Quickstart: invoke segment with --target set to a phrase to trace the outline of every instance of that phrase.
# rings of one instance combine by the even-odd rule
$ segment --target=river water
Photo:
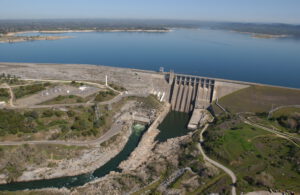
[[[122,161],[127,159],[130,154],[135,148],[137,146],[140,139],[146,127],[144,125],[142,128],[139,126],[135,127],[135,125],[132,130],[132,133],[130,137],[123,150],[117,155],[101,167],[95,170],[94,172],[75,176],[57,178],[53,179],[40,180],[27,182],[19,182],[2,185],[0,185],[0,190],[7,190],[11,191],[29,189],[36,189],[52,187],[59,188],[65,187],[68,188],[84,185],[86,183],[103,176],[107,174],[111,171],[119,171],[118,166]]]
[[[61,188],[63,187],[70,188],[84,185],[85,184],[96,179],[104,176],[111,171],[119,171],[118,166],[122,161],[127,159],[131,152],[135,149],[139,142],[144,132],[146,127],[139,125],[134,125],[132,131],[132,133],[130,137],[123,150],[117,155],[101,167],[95,170],[94,172],[75,176],[57,178],[25,182],[18,182],[0,185],[0,191],[5,191],[3,190],[12,191],[23,190],[28,189],[55,188]],[[186,126],[188,122],[189,118],[188,114],[184,113],[176,112],[170,112],[162,123],[159,127],[160,133],[157,138],[160,141],[164,141],[170,138],[181,136],[187,134]],[[176,119],[175,123],[171,122]]]
[[[205,76],[278,85],[300,88],[300,79],[299,75],[300,69],[300,41],[286,38],[284,39],[263,39],[253,38],[248,34],[217,30],[199,29],[176,29],[171,32],[165,33],[145,33],[123,32],[101,32],[79,33],[64,33],[58,35],[67,36],[74,36],[74,38],[68,39],[48,41],[39,41],[16,43],[11,44],[7,43],[0,44],[0,61],[15,62],[69,63],[92,64],[134,68],[152,70],[158,70],[160,66],[164,66],[166,71],[172,69],[176,72]]]
[[[159,135],[155,138],[160,142],[163,142],[170,138],[186,135],[189,131],[187,128],[187,127],[190,117],[187,113],[179,112],[171,111],[173,112],[169,112],[167,116],[165,117],[164,121],[160,124],[158,128],[160,131]]]

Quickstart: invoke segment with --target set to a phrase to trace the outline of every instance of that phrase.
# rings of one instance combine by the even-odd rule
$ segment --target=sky
[[[134,19],[186,19],[206,21],[222,21],[245,22],[273,22],[300,24],[300,0],[0,0],[0,19],[38,19],[67,18],[101,18]]]

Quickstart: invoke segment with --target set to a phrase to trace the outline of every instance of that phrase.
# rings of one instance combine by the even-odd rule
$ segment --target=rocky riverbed
[[[115,172],[111,172],[107,175],[103,177],[86,184],[83,186],[71,189],[50,189],[36,190],[33,192],[43,193],[45,192],[53,194],[112,194],[118,195],[121,194],[129,194],[143,191],[144,188],[150,184],[163,184],[170,180],[170,177],[179,171],[184,170],[193,176],[186,181],[188,186],[189,184],[192,191],[200,186],[205,185],[208,179],[217,175],[220,174],[219,170],[197,160],[190,160],[185,163],[183,158],[187,155],[191,155],[198,157],[200,154],[196,147],[193,147],[193,133],[189,133],[188,135],[170,139],[165,142],[160,143],[146,144],[151,142],[150,141],[140,142],[152,147],[150,153],[147,153],[147,160],[137,164],[140,166],[131,167],[124,166],[136,162],[140,155],[133,155],[126,161],[124,161],[123,166],[125,167],[123,171],[119,173]],[[174,190],[170,185],[157,190],[162,190],[166,193],[174,191]],[[197,163],[194,167],[196,166],[197,172],[189,168],[190,164]],[[186,189],[177,189],[176,192],[184,193]],[[139,152],[143,146],[141,145],[135,149]],[[150,134],[144,134],[144,136],[148,136]],[[180,177],[184,172],[177,176]]]
[[[49,166],[49,163],[44,163],[39,166],[35,165],[28,166],[27,170],[24,171],[20,177],[18,177],[16,181],[28,181],[46,179],[61,177],[66,176],[70,176],[77,175],[90,172],[102,166],[121,151],[125,145],[131,133],[131,124],[127,124],[120,133],[120,134],[116,136],[114,141],[110,143],[106,146],[102,146],[98,145],[92,146],[80,152],[79,156],[70,159],[54,160],[46,160],[52,163],[52,166]],[[2,174],[0,177],[0,183],[6,183],[8,178],[7,175]]]
[[[50,155],[31,156],[31,153],[27,153],[35,160],[33,162],[25,161],[15,165],[17,167],[24,167],[26,170],[20,170],[21,174],[20,176],[15,176],[12,178],[11,174],[6,174],[4,173],[0,174],[0,185],[12,180],[19,182],[54,178],[78,175],[85,173],[91,172],[103,165],[120,152],[124,147],[127,142],[130,135],[133,122],[128,116],[128,110],[132,108],[135,105],[133,101],[130,101],[122,107],[123,114],[117,113],[118,116],[115,120],[116,125],[112,125],[113,131],[118,133],[106,141],[98,143],[96,142],[92,142],[84,147],[76,147],[70,148],[74,154],[70,156],[66,156],[65,158],[57,159],[53,158],[53,153],[57,153],[55,151]],[[14,162],[7,158],[8,161],[2,160],[0,162],[0,167],[5,168]],[[46,152],[42,149],[42,151],[37,150],[35,145],[30,146],[26,144],[26,149],[44,153]],[[27,157],[21,154],[15,153],[12,160],[16,159],[20,160]],[[37,162],[35,158],[42,158],[43,160]],[[122,125],[117,125],[121,121],[123,121]],[[62,145],[58,150],[64,149]],[[121,128],[120,130],[115,128]],[[5,152],[4,148],[2,152]],[[24,150],[23,153],[27,151]]]

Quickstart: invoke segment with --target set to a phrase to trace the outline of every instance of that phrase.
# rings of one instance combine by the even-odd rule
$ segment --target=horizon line
[[[125,20],[131,21],[129,20],[135,21],[133,20],[140,21],[180,21],[185,22],[183,21],[190,22],[201,22],[220,23],[235,23],[254,24],[277,24],[296,25],[300,25],[300,23],[295,23],[281,22],[277,21],[279,22],[272,21],[274,22],[268,21],[244,21],[224,20],[209,20],[193,19],[189,19],[161,18],[106,18],[102,17],[104,18],[1,18],[0,21],[20,21],[25,20],[29,21],[36,20],[122,20],[127,21]]]

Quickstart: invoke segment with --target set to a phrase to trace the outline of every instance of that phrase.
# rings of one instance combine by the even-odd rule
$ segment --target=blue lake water
[[[71,63],[94,64],[123,67],[153,70],[158,70],[161,65],[167,70],[172,69],[176,72],[183,73],[220,78],[255,82],[300,88],[300,41],[289,39],[261,39],[253,38],[249,35],[226,31],[197,29],[177,29],[168,33],[144,33],[122,32],[102,32],[80,33],[72,33],[58,34],[61,35],[73,36],[76,38],[50,41],[40,41],[16,43],[13,44],[5,43],[0,44],[0,61],[5,62],[30,62],[53,63]]]

